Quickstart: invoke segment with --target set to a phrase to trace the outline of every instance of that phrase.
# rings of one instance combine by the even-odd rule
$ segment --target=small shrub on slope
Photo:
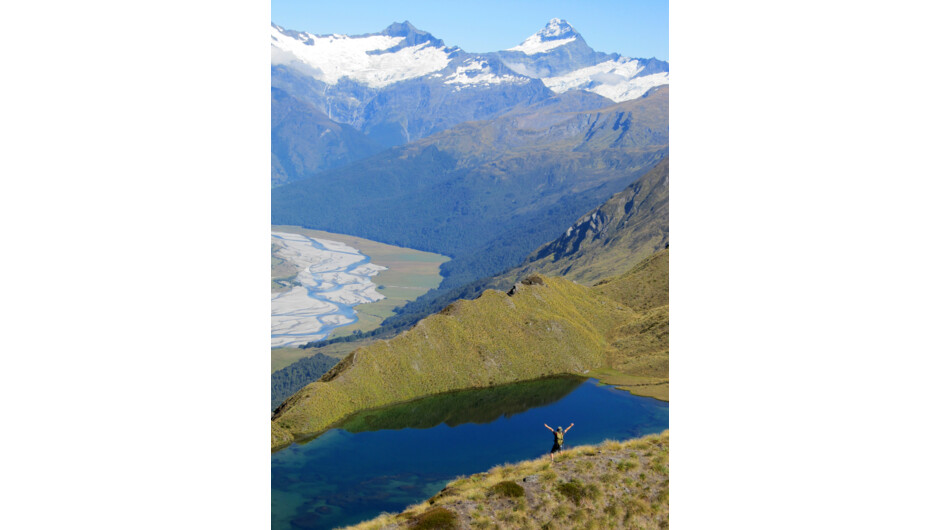
[[[441,530],[458,528],[457,520],[457,514],[450,510],[438,507],[427,511],[413,519],[414,526],[411,528],[422,530],[440,529]]]
[[[491,491],[495,494],[503,495],[507,497],[516,498],[524,496],[524,490],[518,483],[511,481],[502,481],[493,486]]]

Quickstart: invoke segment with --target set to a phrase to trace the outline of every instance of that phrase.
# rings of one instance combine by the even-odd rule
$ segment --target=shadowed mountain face
[[[356,36],[317,36],[272,26],[272,86],[282,89],[320,111],[334,121],[352,126],[383,147],[400,145],[429,135],[465,121],[490,119],[518,105],[525,105],[552,97],[554,93],[538,80],[517,74],[503,64],[496,55],[471,54],[455,47],[449,47],[429,33],[416,28],[407,22],[393,24],[380,33]]]
[[[406,80],[380,89],[369,87],[344,78],[333,84],[328,84],[284,66],[276,65],[272,67],[272,86],[282,89],[317,109],[339,123],[349,124],[384,148],[400,145],[419,139],[466,121],[491,119],[516,106],[526,105],[552,97],[554,93],[537,80],[519,77],[519,82],[495,84],[470,84],[457,91],[444,76]],[[486,73],[497,72],[514,73],[496,60],[467,57],[461,61],[462,68],[480,65],[479,71]],[[454,76],[458,67],[446,75]]]
[[[359,122],[364,133],[385,147],[400,145],[446,129],[462,122],[491,119],[516,106],[526,105],[552,97],[553,93],[537,80],[526,80],[516,83],[507,83],[495,85],[470,85],[459,91],[454,91],[443,78],[430,80],[420,79],[404,81],[391,86],[379,93],[363,107]],[[467,65],[481,64],[489,71],[512,74],[510,70],[495,62],[467,58],[460,64]]]
[[[583,284],[591,284],[601,279],[621,274],[651,254],[669,247],[668,216],[668,156],[639,179],[598,207],[581,216],[576,222],[562,231],[561,236],[539,247],[516,266],[499,274],[452,289],[427,305],[430,312],[439,311],[452,299],[475,299],[486,289],[508,290],[515,283],[532,274],[560,275]],[[393,323],[396,318],[405,321],[410,306],[405,306],[401,315],[388,320]]]
[[[272,186],[304,178],[323,170],[344,166],[354,161],[373,155],[381,150],[381,146],[351,126],[334,122],[320,111],[277,88],[272,88],[271,128],[272,138],[271,142]]]
[[[669,164],[667,157],[649,172],[598,208],[582,217],[558,239],[540,248],[526,259],[522,266],[510,272],[508,276],[523,277],[536,272],[562,275],[577,282],[589,284],[628,269],[650,254],[668,247],[669,242],[668,207],[668,186]]]

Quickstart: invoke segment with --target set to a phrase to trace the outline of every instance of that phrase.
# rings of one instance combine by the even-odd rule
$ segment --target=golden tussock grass
[[[432,499],[411,507],[400,515],[386,514],[351,528],[362,529],[407,528],[423,514],[448,510],[456,515],[456,524],[461,528],[668,528],[668,430],[661,433],[623,442],[610,441],[594,446],[575,447],[558,454],[554,464],[546,462],[546,457],[517,463],[497,466],[486,472],[454,480]],[[516,492],[510,495],[502,493],[503,488]],[[565,456],[565,460],[559,461],[558,456]],[[632,464],[629,468],[619,465]]]

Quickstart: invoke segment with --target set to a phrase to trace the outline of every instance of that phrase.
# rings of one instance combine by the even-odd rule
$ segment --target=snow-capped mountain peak
[[[634,59],[595,51],[589,47],[580,34],[565,19],[553,18],[540,30],[515,47],[499,52],[498,56],[509,69],[518,74],[539,79],[556,94],[576,89],[593,92],[617,102],[639,98],[651,88],[669,83],[668,63],[654,59]]]
[[[547,23],[545,27],[529,37],[519,45],[506,51],[516,51],[531,55],[548,52],[553,49],[575,41],[580,36],[576,30],[563,19],[553,18]]]
[[[536,33],[536,36],[540,36],[544,40],[550,40],[573,37],[579,33],[565,20],[557,18],[552,18],[543,29]]]

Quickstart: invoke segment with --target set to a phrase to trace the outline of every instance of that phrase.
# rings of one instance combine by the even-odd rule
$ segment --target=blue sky
[[[633,57],[668,59],[668,0],[586,0],[581,2],[549,0],[465,0],[458,2],[418,0],[403,1],[389,0],[272,0],[271,9],[272,22],[286,28],[318,34],[360,34],[380,31],[391,23],[407,20],[420,29],[430,32],[450,46],[456,45],[469,52],[487,52],[513,47],[540,29],[553,17],[566,19],[594,50],[610,53],[614,52]]]

